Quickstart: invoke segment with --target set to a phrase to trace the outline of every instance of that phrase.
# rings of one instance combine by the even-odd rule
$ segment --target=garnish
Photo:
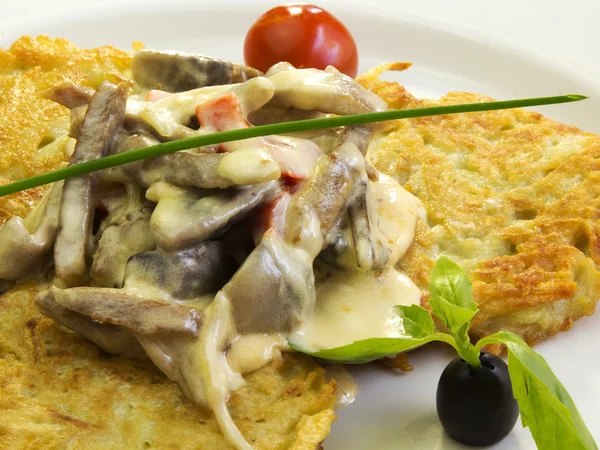
[[[351,77],[356,77],[358,66],[358,54],[355,42],[348,29],[330,13],[315,5],[300,3],[291,3],[274,7],[260,16],[248,31],[244,44],[244,56],[246,64],[264,72],[280,61],[286,61],[296,67],[324,69],[330,65]],[[294,29],[294,34],[288,31]]]
[[[188,149],[263,136],[330,128],[402,119],[441,115],[509,109],[573,102],[588,98],[581,95],[564,95],[559,96],[500,101],[397,110],[353,115],[313,119],[273,124],[207,134],[164,143],[109,156],[91,161],[81,163],[0,186],[0,197],[69,178],[179,151]]]
[[[512,390],[521,412],[521,420],[524,427],[528,426],[539,449],[581,449],[590,450],[598,448],[568,392],[556,377],[542,356],[533,351],[520,337],[510,332],[502,331],[484,338],[472,345],[467,334],[471,324],[471,320],[478,310],[472,298],[471,284],[461,267],[447,258],[441,257],[432,271],[430,289],[432,311],[448,329],[451,334],[435,332],[432,318],[425,309],[417,305],[399,306],[402,336],[395,338],[375,338],[358,341],[341,347],[312,352],[291,344],[298,351],[326,360],[347,363],[363,363],[389,355],[414,349],[432,341],[446,342],[454,347],[462,360],[470,365],[472,374],[486,365],[484,353],[480,354],[482,347],[491,344],[505,344],[508,350],[508,368]],[[453,438],[460,438],[443,419],[442,423]],[[472,403],[471,410],[475,409],[477,399],[464,399]],[[462,434],[470,424],[462,423]],[[438,403],[438,411],[447,406]],[[482,419],[486,416],[486,411],[480,411]],[[442,401],[439,396],[441,383],[438,387],[438,401]],[[500,439],[507,434],[497,433]],[[477,429],[473,429],[471,433],[478,433]]]

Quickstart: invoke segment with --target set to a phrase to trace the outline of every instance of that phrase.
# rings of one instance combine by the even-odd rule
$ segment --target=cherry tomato
[[[342,72],[352,77],[356,77],[358,65],[358,56],[355,42],[348,30],[343,24],[328,12],[317,6],[306,4],[287,4],[273,8],[261,16],[252,26],[245,37],[244,54],[246,64],[264,72],[277,62],[286,61],[298,68],[312,68],[323,69],[328,65],[332,65]]]

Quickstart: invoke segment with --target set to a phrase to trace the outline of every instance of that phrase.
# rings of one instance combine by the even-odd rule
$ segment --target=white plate
[[[409,60],[415,64],[412,69],[395,77],[417,96],[435,97],[454,90],[466,90],[485,94],[501,99],[569,93],[586,94],[593,98],[577,104],[539,108],[545,114],[563,122],[576,125],[588,131],[600,133],[600,85],[560,63],[510,45],[498,38],[407,15],[391,5],[379,5],[376,11],[365,1],[345,2],[342,9],[339,2],[319,1],[340,18],[352,32],[359,47],[361,71],[383,61]],[[44,34],[68,37],[81,46],[96,46],[110,44],[130,50],[132,41],[140,40],[149,47],[196,52],[242,62],[242,46],[245,33],[255,18],[274,3],[221,0],[210,5],[176,6],[171,1],[167,11],[162,3],[144,3],[143,10],[125,5],[115,8],[88,8],[84,14],[71,14],[22,25],[18,29],[6,30],[0,44],[6,46],[23,34]],[[351,406],[341,411],[325,444],[327,450],[393,449],[442,450],[465,448],[456,444],[443,433],[436,416],[435,393],[438,377],[453,354],[440,346],[417,351],[410,357],[415,369],[411,374],[393,373],[374,366],[357,367],[352,369],[360,388],[358,400]],[[600,319],[599,314],[576,322],[570,331],[551,338],[536,348],[548,361],[573,397],[596,440],[600,441],[600,420],[596,417],[600,411]],[[493,449],[528,449],[536,447],[528,431],[517,425],[514,431]]]

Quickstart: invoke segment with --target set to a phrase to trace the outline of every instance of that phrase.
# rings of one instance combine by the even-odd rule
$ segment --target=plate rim
[[[498,51],[509,53],[522,59],[527,58],[532,63],[547,69],[560,73],[589,87],[600,94],[600,78],[593,76],[589,71],[574,67],[549,54],[530,45],[525,45],[501,34],[439,18],[407,11],[400,5],[383,0],[346,0],[342,3],[338,0],[320,0],[319,4],[339,15],[343,15],[347,11],[364,14],[367,8],[367,15],[389,18],[404,22],[409,22],[431,30],[446,33],[465,40],[475,41],[479,45],[493,47]],[[112,2],[98,3],[91,6],[80,6],[68,11],[59,11],[41,18],[18,20],[0,30],[0,48],[8,48],[18,37],[28,34],[25,28],[38,28],[53,22],[67,22],[91,16],[104,19],[128,13],[138,13],[137,8],[143,5],[144,13],[158,13],[165,3],[160,0],[147,0],[143,4],[138,0],[126,0],[122,2]],[[271,0],[255,0],[251,3],[240,0],[222,0],[217,4],[203,4],[189,0],[173,0],[170,4],[170,10],[181,9],[220,11],[233,7],[254,11],[260,7],[269,8],[279,3]],[[336,5],[342,5],[338,11]]]

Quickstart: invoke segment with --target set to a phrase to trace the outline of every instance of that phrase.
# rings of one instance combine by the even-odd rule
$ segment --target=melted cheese
[[[359,389],[352,376],[344,366],[340,364],[328,364],[324,366],[328,378],[333,378],[336,383],[336,403],[335,408],[340,409],[349,405],[354,402],[358,393]]]
[[[232,181],[238,185],[247,185],[260,183],[278,179],[281,175],[281,168],[269,153],[261,148],[243,148],[234,152],[227,153],[217,168],[217,174]]]
[[[181,133],[188,136],[200,135],[205,133],[204,129],[193,130],[184,126],[194,114],[197,106],[222,95],[226,92],[234,92],[239,99],[242,110],[245,113],[258,109],[270,100],[274,92],[273,84],[267,79],[263,77],[256,77],[242,84],[211,86],[170,95],[155,102],[147,102],[131,99],[127,101],[127,113],[134,116],[138,116],[148,123],[161,135],[168,138]]]
[[[281,351],[288,348],[286,338],[281,334],[251,334],[249,335],[239,336],[232,342],[227,354],[228,365],[232,372],[232,380],[237,378],[235,374],[243,375],[257,370],[271,361],[281,357]]]
[[[410,279],[392,267],[379,274],[361,272],[353,273],[334,271],[317,283],[317,301],[312,318],[291,334],[290,339],[297,346],[315,351],[347,345],[357,340],[378,337],[400,337],[399,317],[394,308],[398,304],[408,305],[420,302],[421,292]]]
[[[427,221],[425,209],[421,201],[403,188],[394,179],[379,173],[379,181],[370,183],[372,197],[376,200],[379,217],[379,229],[388,239],[392,252],[390,263],[395,265],[405,253],[411,244],[414,238],[417,220]]]

